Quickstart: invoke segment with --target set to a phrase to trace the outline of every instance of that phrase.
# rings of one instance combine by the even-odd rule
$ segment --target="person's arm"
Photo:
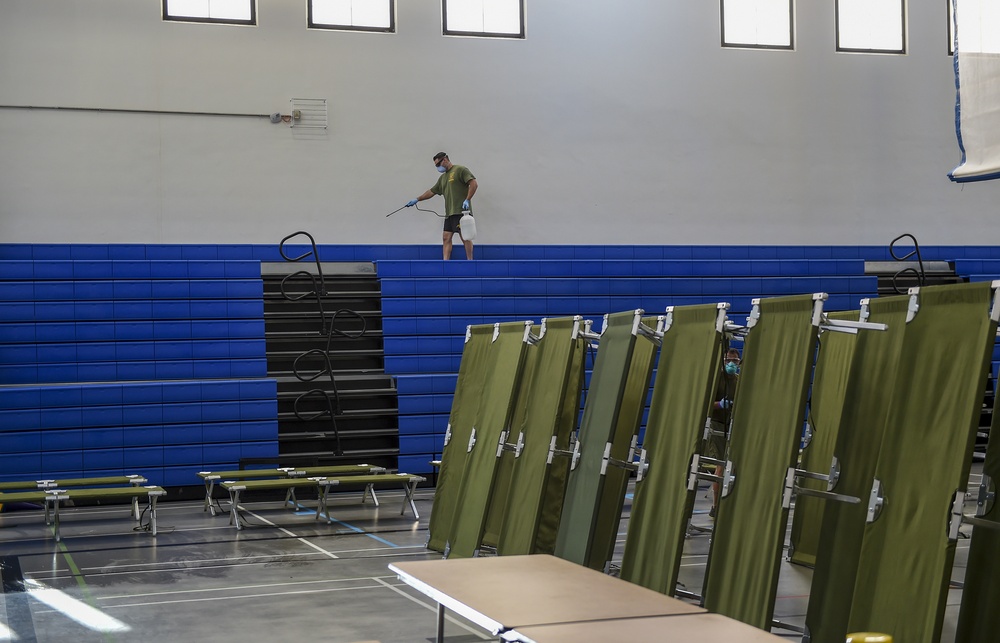
[[[469,181],[468,186],[468,194],[465,200],[471,200],[478,189],[478,185],[477,180],[474,178]]]
[[[416,198],[411,200],[407,203],[405,207],[411,207],[416,205],[420,201],[426,200],[434,196],[434,192],[431,190],[427,190],[426,192]]]

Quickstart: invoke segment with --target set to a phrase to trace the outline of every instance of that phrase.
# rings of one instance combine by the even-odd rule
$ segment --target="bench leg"
[[[60,503],[58,499],[53,501],[53,516],[54,538],[56,542],[61,541],[60,526],[60,522],[59,511]]]
[[[408,502],[415,519],[420,519],[414,502],[414,495],[417,484],[417,480],[414,480],[403,485],[405,494],[403,506],[401,510],[401,515],[405,515],[405,509]]]
[[[152,535],[156,537],[157,531],[156,512],[156,508],[157,500],[158,496],[154,495],[150,495],[149,498],[150,522]]]
[[[231,506],[230,519],[230,524],[234,524],[238,531],[242,529],[241,521],[238,512],[238,508],[240,496],[240,490],[231,490],[230,493]]]
[[[331,484],[327,483],[319,486],[319,496],[316,517],[317,522],[322,514],[330,523],[327,503],[330,486]]]
[[[205,480],[206,494],[203,511],[210,511],[212,516],[216,515],[215,509],[212,500],[212,495],[214,487],[214,480]]]
[[[362,504],[365,504],[366,499],[370,495],[372,499],[374,505],[377,509],[379,506],[379,501],[375,492],[374,487],[374,483],[370,483],[366,485],[364,492],[363,490]]]

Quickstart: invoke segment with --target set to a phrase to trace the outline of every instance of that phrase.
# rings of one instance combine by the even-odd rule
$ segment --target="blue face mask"
[[[725,372],[727,375],[734,376],[739,373],[739,365],[733,362],[727,362],[725,365]]]
[[[436,168],[439,173],[445,173],[447,170],[443,165],[441,166],[437,166],[437,168]]]

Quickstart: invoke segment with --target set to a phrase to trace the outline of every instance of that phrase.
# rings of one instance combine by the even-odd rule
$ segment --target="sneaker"
[[[716,507],[712,506],[709,512],[709,517],[713,519],[715,518],[716,514]]]

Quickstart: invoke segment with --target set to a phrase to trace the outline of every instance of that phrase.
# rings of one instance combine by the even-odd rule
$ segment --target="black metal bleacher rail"
[[[320,262],[314,238],[301,230],[282,239],[279,249],[286,262],[262,263],[261,268],[264,283],[265,329],[268,376],[277,379],[278,399],[279,461],[282,466],[316,466],[362,462],[393,469],[399,464],[397,397],[393,379],[384,372],[380,287],[372,262]],[[285,253],[286,242],[300,236],[308,238],[309,248],[301,255],[292,257]],[[273,460],[249,458],[240,460],[240,467],[252,464],[275,464]],[[310,263],[298,263],[311,257]]]

